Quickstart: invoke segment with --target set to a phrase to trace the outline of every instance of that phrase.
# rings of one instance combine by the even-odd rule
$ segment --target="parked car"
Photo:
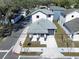
[[[11,20],[11,23],[14,24],[21,20],[23,18],[22,15],[15,14],[15,16],[14,14]]]
[[[12,32],[11,28],[10,27],[6,27],[2,26],[4,27],[0,28],[0,36],[7,37],[5,36],[10,36]]]

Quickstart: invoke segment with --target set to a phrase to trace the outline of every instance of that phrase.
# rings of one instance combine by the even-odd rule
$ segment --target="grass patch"
[[[55,20],[54,22],[57,27],[57,29],[55,33],[55,37],[58,47],[79,47],[79,41],[72,41],[69,37],[61,27]]]
[[[56,34],[55,32],[55,37],[58,47],[72,47],[72,46],[71,42],[73,41],[69,40],[69,39],[68,35],[67,35],[57,22],[54,22],[57,27]]]
[[[3,39],[3,37],[0,37],[0,43]]]
[[[2,41],[3,37],[1,35],[3,27],[3,26],[0,25],[0,43]]]
[[[38,56],[43,53],[41,52],[21,52],[20,55],[29,56]]]
[[[75,52],[66,52],[61,54],[65,55],[63,56],[79,56],[79,53]]]
[[[46,47],[46,45],[44,44],[40,44],[40,41],[30,41],[29,36],[28,34],[23,45],[23,47]],[[29,45],[29,43],[30,43],[30,44]]]

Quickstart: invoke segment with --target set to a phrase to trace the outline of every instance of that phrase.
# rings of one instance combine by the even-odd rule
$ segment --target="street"
[[[12,53],[12,49],[15,44],[20,36],[24,28],[22,29],[17,30],[19,31],[12,31],[12,32],[11,36],[9,36],[3,39],[3,40],[0,44],[0,59],[18,59],[18,55],[14,53]],[[24,23],[21,21],[17,24],[19,24]],[[24,25],[25,28],[27,25]],[[25,21],[23,22],[25,23]]]
[[[0,44],[0,50],[5,51],[5,50],[8,50],[6,52],[0,52],[0,58],[2,58],[10,50],[11,47],[14,46],[17,40],[17,41],[21,33],[23,30],[19,30],[19,31],[17,31],[16,33],[12,33],[12,35],[6,38],[5,41],[1,42],[1,44]],[[18,59],[18,56],[17,55],[12,56],[13,54],[11,51],[6,55],[7,57],[4,58],[5,59],[7,58],[7,59],[12,59],[12,58],[15,59],[14,57],[16,57],[16,59]],[[16,56],[17,56],[17,57]]]

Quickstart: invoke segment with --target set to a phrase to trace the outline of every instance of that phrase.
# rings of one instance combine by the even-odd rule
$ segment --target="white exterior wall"
[[[57,22],[61,25],[63,25],[63,22],[64,24],[66,19],[62,16],[60,15],[60,20]]]
[[[75,34],[73,37],[73,41],[79,41],[79,34]]]
[[[36,14],[32,15],[32,23],[33,23],[43,18],[43,19],[47,19],[51,21],[53,21],[53,14],[51,17],[47,17],[47,15],[45,15],[45,14],[41,12],[37,12]],[[39,17],[40,18],[37,18],[37,14]]]
[[[53,20],[53,15],[50,16],[52,17],[47,17],[48,20],[52,22]]]
[[[75,11],[76,12],[73,12],[67,15],[66,17],[66,21],[65,22],[71,21],[72,20],[76,18],[79,18],[79,13]],[[73,14],[74,17],[72,17]]]
[[[60,17],[59,24],[64,25],[62,24],[72,20],[76,18],[79,18],[79,13],[77,12],[73,12],[69,14],[65,17],[64,18],[61,14]],[[73,14],[74,17],[72,17]]]

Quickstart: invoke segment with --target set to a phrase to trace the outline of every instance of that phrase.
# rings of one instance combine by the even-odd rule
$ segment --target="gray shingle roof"
[[[47,15],[50,14],[54,14],[51,10],[45,9],[38,9],[34,11],[30,14],[32,15],[38,12],[41,12]]]
[[[69,31],[69,32],[73,34],[74,33],[79,31],[79,18],[75,18],[77,19],[74,19],[64,24],[65,26]]]
[[[65,8],[57,6],[50,6],[48,7],[52,10],[58,11],[62,11],[67,10]]]
[[[48,29],[57,29],[54,23],[52,23],[48,20],[46,19],[42,19],[34,23],[29,26],[28,33],[48,33]]]
[[[69,9],[65,10],[62,14],[63,15],[67,16],[66,15],[71,13],[75,11],[79,12],[79,9]]]

